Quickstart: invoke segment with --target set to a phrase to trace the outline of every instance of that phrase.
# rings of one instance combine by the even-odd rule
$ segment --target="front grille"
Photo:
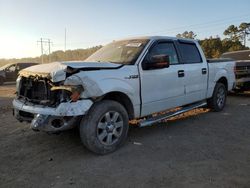
[[[56,98],[57,92],[55,91],[51,91],[51,84],[50,84],[48,79],[40,79],[29,77],[30,78],[22,77],[20,81],[20,87],[18,94],[17,94],[19,98],[22,98],[26,100],[35,104],[45,104],[50,106],[55,104],[56,100],[57,96]]]
[[[46,80],[40,80],[28,78],[22,78],[20,82],[20,90],[19,95],[28,98],[26,99],[35,100],[48,100],[49,98],[50,93],[50,89],[48,85]]]
[[[62,102],[66,102],[70,100],[70,96],[71,94],[69,91],[65,90],[57,90],[51,91],[52,86],[58,86],[61,84],[59,83],[51,83],[49,79],[43,78],[27,77],[29,78],[23,77],[22,77],[20,81],[19,90],[17,93],[17,97],[22,100],[30,102],[34,104],[45,105],[51,107],[55,107],[61,103]]]
[[[250,70],[250,65],[248,66],[236,66],[236,70],[243,71],[245,71]]]
[[[250,65],[246,65],[244,66],[236,66],[236,70],[235,75],[236,73],[236,79],[238,79],[250,77]]]

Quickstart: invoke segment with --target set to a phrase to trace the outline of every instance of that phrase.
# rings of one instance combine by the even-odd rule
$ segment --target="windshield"
[[[134,39],[132,40],[115,41],[103,47],[86,59],[85,61],[98,62],[109,62],[113,63],[131,65],[129,64],[134,64],[142,50],[143,50],[145,46],[149,40],[147,39]]]

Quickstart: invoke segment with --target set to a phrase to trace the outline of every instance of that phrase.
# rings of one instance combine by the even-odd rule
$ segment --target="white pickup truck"
[[[66,62],[58,62],[33,66],[21,71],[17,80],[17,95],[13,102],[14,110],[14,116],[20,121],[30,121],[32,129],[50,132],[57,132],[78,126],[80,130],[80,136],[83,143],[90,150],[98,154],[105,154],[116,150],[126,140],[130,120],[141,119],[139,126],[148,126],[165,119],[198,107],[207,106],[216,111],[220,111],[224,108],[228,91],[233,89],[235,81],[234,68],[234,61],[218,60],[207,61],[197,41],[167,37],[154,36],[129,39],[113,42],[103,47],[84,61]],[[180,109],[156,116],[151,115],[177,107]]]

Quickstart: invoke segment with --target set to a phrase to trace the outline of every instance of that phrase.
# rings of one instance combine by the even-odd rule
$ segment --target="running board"
[[[190,105],[183,107],[179,110],[174,112],[170,112],[162,115],[157,115],[159,116],[154,117],[144,120],[143,120],[139,123],[139,127],[151,126],[152,125],[168,118],[170,118],[178,115],[188,111],[192,110],[196,108],[202,107],[206,105],[207,105],[207,103],[203,101],[202,102],[194,103]]]

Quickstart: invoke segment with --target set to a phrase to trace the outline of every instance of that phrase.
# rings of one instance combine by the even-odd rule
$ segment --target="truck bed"
[[[233,61],[233,59],[229,58],[216,58],[214,59],[207,59],[207,62],[210,63],[215,63],[226,62]]]

